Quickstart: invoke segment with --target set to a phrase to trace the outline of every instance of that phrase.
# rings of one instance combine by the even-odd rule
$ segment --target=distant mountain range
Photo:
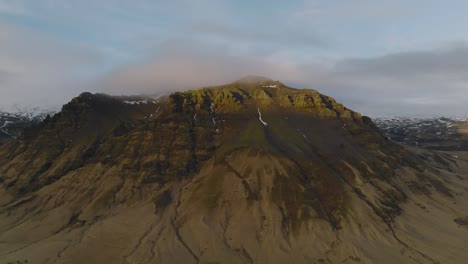
[[[0,144],[5,143],[21,135],[25,129],[41,122],[48,116],[55,114],[55,111],[47,111],[45,112],[16,112],[12,113],[6,112],[0,112]]]
[[[418,118],[394,117],[392,118],[374,118],[373,120],[378,127],[389,139],[406,145],[436,150],[453,150],[468,151],[468,118],[439,117],[429,118]]]

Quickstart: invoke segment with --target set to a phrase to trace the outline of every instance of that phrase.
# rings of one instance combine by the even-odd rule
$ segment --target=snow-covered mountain
[[[6,112],[0,111],[0,144],[8,141],[19,136],[25,129],[44,120],[48,115],[51,116],[58,111],[54,109],[49,110],[45,110],[37,108],[31,109],[24,109],[18,109],[13,112]]]
[[[415,146],[429,149],[444,150],[468,150],[468,118],[464,117],[444,117],[422,118],[394,117],[382,117],[378,118],[373,118],[374,122],[383,133],[390,139],[394,141],[412,146]]]

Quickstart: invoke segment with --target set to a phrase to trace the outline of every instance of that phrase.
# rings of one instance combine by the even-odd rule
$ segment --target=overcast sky
[[[248,1],[204,0],[0,0],[0,109],[9,110],[13,105],[26,106],[50,106],[63,104],[83,91],[102,92],[113,94],[138,94],[199,87],[230,82],[247,75],[262,75],[299,88],[312,88],[335,98],[351,108],[367,115],[431,116],[436,115],[464,116],[468,114],[468,7],[468,1],[404,0],[326,0],[306,1],[252,0]]]

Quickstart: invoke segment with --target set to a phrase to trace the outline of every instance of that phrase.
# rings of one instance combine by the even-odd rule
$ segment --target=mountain
[[[459,152],[456,159],[451,153],[409,149],[392,142],[382,135],[370,118],[364,117],[314,90],[289,88],[277,80],[249,78],[224,85],[174,93],[164,98],[134,97],[113,97],[101,94],[83,93],[64,106],[59,113],[28,129],[16,140],[0,147],[0,259],[14,263],[341,263],[462,263],[467,258],[466,243],[468,236],[467,155]]]
[[[49,115],[53,115],[55,111],[38,111],[38,109],[27,110],[23,109],[18,109],[14,112],[0,112],[0,145],[20,136],[25,129],[39,123],[43,120]]]
[[[441,117],[429,118],[418,118],[394,117],[392,118],[375,118],[374,121],[380,130],[391,140],[411,146],[419,147],[433,150],[464,151],[468,151],[468,118],[462,118]]]

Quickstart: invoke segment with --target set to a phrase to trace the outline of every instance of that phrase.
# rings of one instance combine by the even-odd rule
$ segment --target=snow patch
[[[3,128],[7,126],[9,124],[14,122],[12,122],[7,120],[7,121],[4,122],[4,123],[0,128]]]
[[[210,119],[212,119],[212,123],[216,126],[215,114],[214,109],[214,103],[211,103],[210,108],[210,114],[212,118]]]
[[[269,125],[263,120],[262,121],[262,116],[260,111],[258,107],[257,106],[259,117],[260,122],[265,126]]]
[[[148,100],[142,100],[134,101],[124,100],[123,103],[133,105],[148,104]]]
[[[296,130],[306,139],[308,139],[306,135],[299,129]]]

